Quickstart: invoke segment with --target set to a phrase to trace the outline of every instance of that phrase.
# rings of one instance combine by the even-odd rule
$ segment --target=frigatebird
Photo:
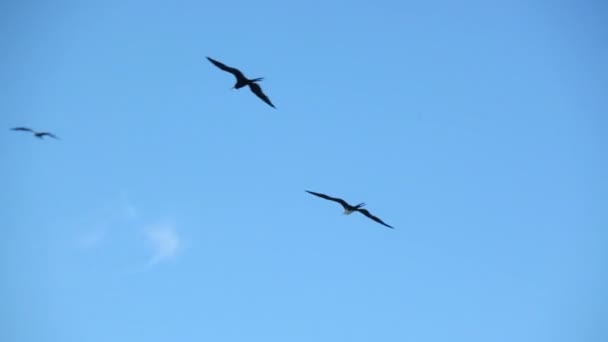
[[[30,132],[34,134],[34,136],[40,139],[41,139],[45,136],[48,136],[59,140],[59,138],[53,134],[49,132],[37,132],[29,128],[25,127],[17,127],[10,129],[16,131],[21,131]]]
[[[354,212],[357,211],[361,213],[371,219],[389,228],[394,228],[387,224],[377,217],[373,215],[367,210],[362,208],[366,203],[360,203],[354,206],[348,203],[342,199],[338,198],[331,197],[327,195],[311,191],[305,190],[306,192],[324,199],[336,202],[342,205],[344,209],[344,214],[349,215]]]
[[[232,74],[236,77],[236,82],[232,89],[239,89],[243,87],[248,86],[253,93],[266,103],[272,107],[276,108],[272,103],[268,97],[264,94],[260,86],[257,82],[262,81],[264,77],[251,79],[246,78],[242,72],[236,68],[230,67],[220,62],[209,57],[206,57],[210,62],[220,69],[224,71],[228,72]]]

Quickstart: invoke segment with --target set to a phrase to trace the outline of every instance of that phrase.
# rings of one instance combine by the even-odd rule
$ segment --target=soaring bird
[[[34,136],[40,139],[41,139],[45,136],[48,136],[56,139],[60,139],[58,137],[53,134],[49,132],[37,132],[29,128],[25,127],[17,127],[10,129],[16,131],[21,131],[30,132],[34,134]]]
[[[242,72],[236,68],[230,67],[220,62],[209,57],[206,58],[217,67],[222,70],[230,73],[234,75],[236,79],[236,82],[233,89],[239,89],[246,86],[249,86],[250,90],[263,101],[272,107],[276,108],[272,103],[268,97],[264,94],[260,86],[257,82],[262,81],[264,77],[251,79],[246,78]]]
[[[306,190],[306,192],[324,199],[336,202],[342,205],[344,209],[344,214],[349,215],[355,211],[359,212],[371,219],[389,228],[394,228],[387,224],[377,217],[373,215],[367,210],[362,208],[366,203],[360,203],[354,206],[349,204],[345,201],[343,199],[331,197],[327,195],[319,193]]]

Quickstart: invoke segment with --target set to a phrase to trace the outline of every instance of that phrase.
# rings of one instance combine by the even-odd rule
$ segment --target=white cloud
[[[148,240],[154,249],[154,253],[151,258],[149,264],[153,265],[165,260],[172,259],[178,252],[181,246],[181,242],[179,237],[173,224],[164,223],[162,224],[158,224],[146,229],[145,233]]]

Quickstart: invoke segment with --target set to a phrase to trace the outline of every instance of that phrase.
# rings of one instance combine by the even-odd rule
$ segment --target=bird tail
[[[261,77],[260,78],[256,78],[251,80],[252,84],[254,82],[258,82],[263,80],[265,78]]]
[[[357,204],[356,207],[358,209],[364,207],[366,204],[362,202],[362,203]]]

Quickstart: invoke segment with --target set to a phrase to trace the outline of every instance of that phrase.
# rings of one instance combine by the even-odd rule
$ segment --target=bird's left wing
[[[364,209],[358,209],[359,212],[371,219],[389,228],[395,229],[393,227],[387,224],[377,217],[371,214],[368,210]]]
[[[272,103],[268,97],[264,94],[259,84],[255,83],[250,83],[252,84],[249,84],[250,89],[252,92],[266,103],[271,106],[271,107],[276,108]]]
[[[41,132],[40,134],[41,138],[43,136],[48,136],[58,140],[60,140],[57,136],[49,132]]]

